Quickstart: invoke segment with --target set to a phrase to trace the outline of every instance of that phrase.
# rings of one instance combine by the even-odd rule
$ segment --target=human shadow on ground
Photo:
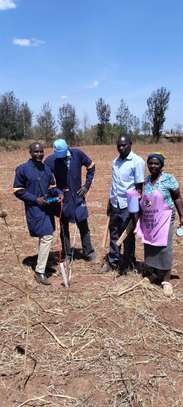
[[[180,279],[179,275],[173,274],[171,274],[170,278],[171,280],[176,279]]]
[[[71,248],[71,255],[67,257],[70,257],[73,261],[77,260],[81,260],[86,258],[84,256],[81,248]],[[58,252],[52,252],[53,258],[54,256],[57,260],[57,263],[55,264],[57,264],[62,260],[65,258],[62,256],[62,252],[61,254]]]
[[[142,261],[135,261],[135,264],[130,266],[129,268],[131,271],[135,271],[137,274],[141,274],[143,278],[144,277],[147,277],[150,281],[150,282],[155,284],[160,285],[162,280],[163,280],[164,271],[157,270],[144,264],[144,262]],[[179,275],[171,273],[170,278],[171,279],[169,280],[180,279]],[[123,270],[122,269],[121,274],[123,273]]]
[[[51,251],[49,255],[49,256],[46,268],[46,273],[47,277],[49,277],[53,274],[56,273],[56,268],[58,265],[62,260],[63,259],[61,253],[58,251]],[[35,270],[37,262],[37,255],[32,255],[34,256],[28,256],[24,258],[22,264],[28,267],[30,267],[35,273]],[[82,252],[82,249],[76,248],[74,248],[73,251],[73,260],[79,260],[84,259],[84,256]]]
[[[161,285],[161,282],[164,280],[165,272],[164,270],[158,270],[153,268],[146,265],[142,262],[138,262],[141,263],[140,268],[141,271],[140,271],[143,277],[147,277],[150,281],[152,283],[157,285]],[[170,278],[170,280],[179,279],[180,279],[179,275],[171,273]]]
[[[58,264],[57,259],[54,252],[50,252],[46,268],[46,276],[49,277],[53,275],[56,271],[55,266]],[[24,258],[22,264],[28,267],[30,267],[35,273],[35,270],[37,262],[37,255],[32,255],[34,256],[28,256]]]

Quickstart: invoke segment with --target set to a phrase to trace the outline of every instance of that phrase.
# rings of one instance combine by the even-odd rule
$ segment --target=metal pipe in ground
[[[68,273],[65,269],[64,264],[64,262],[61,262],[60,265],[60,269],[62,276],[65,288],[69,288],[69,277]]]

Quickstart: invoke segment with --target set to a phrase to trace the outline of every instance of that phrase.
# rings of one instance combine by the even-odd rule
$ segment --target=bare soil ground
[[[23,204],[12,195],[12,185],[15,167],[28,158],[28,153],[18,152],[0,153],[0,199],[8,214],[7,220],[9,227],[0,218],[0,308],[1,312],[0,329],[0,381],[1,407],[41,406],[88,407],[183,407],[183,275],[182,271],[183,255],[183,239],[174,236],[174,266],[172,272],[172,281],[174,288],[174,299],[165,299],[161,288],[143,281],[141,275],[131,272],[126,276],[117,277],[114,273],[98,274],[105,253],[101,246],[106,220],[105,212],[111,178],[111,163],[116,154],[114,146],[92,146],[83,148],[96,162],[96,175],[94,184],[88,196],[89,219],[92,240],[97,252],[97,264],[86,263],[80,256],[80,241],[78,233],[76,237],[77,259],[73,262],[71,285],[69,291],[64,288],[57,263],[59,247],[59,230],[57,230],[49,262],[49,269],[51,286],[43,286],[36,283],[33,270],[37,251],[37,241],[29,236],[26,225]],[[183,144],[166,144],[161,147],[166,156],[166,171],[175,174],[183,190]],[[148,152],[157,150],[157,146],[149,145],[134,145],[133,150],[145,158]],[[137,260],[143,261],[143,249],[141,243],[137,241]],[[74,234],[74,227],[71,227],[72,238]]]

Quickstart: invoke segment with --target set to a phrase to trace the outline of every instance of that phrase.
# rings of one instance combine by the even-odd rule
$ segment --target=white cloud
[[[62,95],[61,98],[63,100],[65,100],[67,97],[68,96]]]
[[[0,10],[15,9],[16,7],[16,2],[12,0],[0,0]]]
[[[25,38],[14,38],[12,42],[13,42],[14,45],[16,45],[24,47],[38,47],[46,43],[45,42],[45,41],[40,40],[33,38],[29,39]]]
[[[85,87],[88,89],[93,89],[98,87],[99,86],[99,82],[100,81],[96,80],[94,81],[89,85]]]

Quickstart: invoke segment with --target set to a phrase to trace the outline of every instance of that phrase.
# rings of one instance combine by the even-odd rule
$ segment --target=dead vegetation
[[[42,406],[85,407],[183,407],[183,387],[182,383],[183,361],[183,286],[181,272],[181,252],[183,241],[175,237],[175,261],[173,273],[174,298],[170,300],[164,297],[161,288],[152,285],[142,278],[139,273],[130,272],[128,276],[117,277],[116,273],[99,274],[101,261],[104,254],[101,250],[101,244],[105,223],[105,207],[110,179],[110,163],[116,151],[110,147],[104,148],[102,163],[98,149],[90,147],[89,152],[95,159],[98,168],[95,185],[88,198],[90,205],[90,221],[92,236],[98,255],[97,265],[87,263],[80,259],[76,259],[73,264],[71,286],[68,290],[64,288],[55,259],[59,246],[59,239],[57,234],[50,259],[49,267],[51,286],[45,287],[36,284],[31,266],[35,262],[36,241],[29,237],[24,221],[21,203],[9,194],[13,175],[13,168],[25,158],[13,153],[1,157],[1,164],[8,174],[6,188],[1,190],[1,197],[4,209],[8,212],[8,229],[4,219],[0,219],[0,259],[1,263],[0,276],[1,295],[0,300],[1,317],[0,326],[1,347],[0,376],[1,407],[38,407]],[[178,168],[181,152],[173,145],[175,160],[172,164],[172,152],[167,146],[168,168],[180,179]],[[137,253],[138,260],[142,260],[142,248],[138,242]],[[141,152],[145,157],[146,151],[140,146],[136,146],[135,151]],[[76,247],[80,246],[78,235],[76,236]],[[1,185],[5,182],[1,172]]]

